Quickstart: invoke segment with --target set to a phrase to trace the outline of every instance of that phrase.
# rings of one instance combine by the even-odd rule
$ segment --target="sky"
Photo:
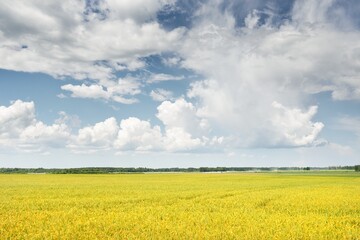
[[[313,167],[340,166],[360,164],[360,30],[360,2],[356,0],[251,0],[66,0],[62,1],[16,0],[2,0],[0,7],[0,167],[33,167],[56,168],[79,167],[168,167],[235,166],[273,167],[286,166]]]

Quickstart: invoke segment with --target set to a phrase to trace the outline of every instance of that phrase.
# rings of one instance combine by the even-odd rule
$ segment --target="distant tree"
[[[310,169],[310,167],[305,167],[303,170],[309,171]]]
[[[355,165],[355,171],[356,171],[360,172],[360,165]]]

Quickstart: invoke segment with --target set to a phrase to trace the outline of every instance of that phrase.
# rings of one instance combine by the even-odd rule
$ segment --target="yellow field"
[[[73,175],[0,175],[0,239],[7,239],[360,239],[360,174],[352,173],[330,173],[305,174],[291,173],[280,173],[172,174]]]

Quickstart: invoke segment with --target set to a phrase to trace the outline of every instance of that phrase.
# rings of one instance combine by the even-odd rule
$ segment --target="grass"
[[[202,174],[198,173],[170,174],[98,175],[0,175],[0,239],[360,239],[360,174],[352,172],[324,172],[288,173],[234,173]]]

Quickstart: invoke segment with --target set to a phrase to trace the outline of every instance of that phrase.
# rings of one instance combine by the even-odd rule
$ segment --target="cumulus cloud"
[[[143,121],[137,118],[132,117],[121,121],[120,126],[120,130],[118,134],[117,138],[115,142],[115,147],[122,150],[138,150],[142,151],[159,150],[163,148],[163,137],[159,126],[152,127],[148,121]]]
[[[235,133],[239,146],[306,146],[318,144],[317,137],[323,127],[323,123],[310,121],[316,112],[316,106],[308,108],[304,100],[312,94],[327,91],[331,92],[334,100],[359,99],[359,89],[360,65],[358,54],[360,36],[358,31],[342,31],[331,20],[331,8],[336,2],[325,0],[320,1],[300,0],[295,3],[288,19],[274,24],[272,20],[276,14],[275,12],[259,15],[256,9],[250,10],[240,26],[231,10],[222,5],[222,1],[210,1],[197,12],[198,21],[189,32],[181,50],[182,66],[191,69],[204,76],[205,80],[192,83],[187,95],[199,103],[198,115],[208,118],[210,122],[229,134]]]
[[[204,143],[200,138],[193,138],[191,134],[187,132],[182,128],[178,127],[173,127],[171,128],[167,128],[166,130],[166,134],[164,142],[165,144],[165,149],[169,151],[187,151],[195,149],[205,145],[205,141]]]
[[[7,107],[5,106],[0,106],[0,145],[4,147],[9,147],[25,151],[35,151],[40,152],[47,147],[63,147],[70,135],[70,131],[66,123],[59,121],[51,125],[47,125],[35,118],[35,107],[33,102],[24,102],[20,100],[17,100]]]
[[[112,117],[105,120],[105,121],[97,123],[93,126],[84,127],[79,130],[77,135],[74,140],[69,146],[71,148],[82,148],[87,147],[101,149],[107,149],[111,148],[116,136],[118,131],[118,127],[116,119]]]
[[[158,117],[166,127],[154,126],[148,121],[132,117],[120,120],[120,125],[117,120],[113,117],[107,119],[92,125],[79,128],[79,119],[73,116],[70,116],[63,112],[60,112],[60,118],[56,120],[53,124],[48,125],[36,119],[35,106],[34,102],[24,102],[20,100],[15,101],[9,106],[0,106],[0,146],[6,148],[11,148],[29,152],[47,152],[52,148],[68,148],[76,153],[90,153],[96,151],[105,151],[109,150],[126,151],[152,151],[181,152],[190,151],[209,146],[220,145],[223,139],[215,137],[209,139],[201,135],[199,131],[196,137],[192,131],[195,128],[203,128],[202,119],[197,119],[195,109],[193,105],[182,98],[174,102],[164,102],[159,108],[159,112]],[[186,115],[181,117],[179,114],[184,109],[188,109]],[[72,126],[80,129],[76,132],[73,131]],[[193,127],[189,126],[194,123],[199,125]],[[173,115],[180,119],[174,119],[170,116]]]
[[[126,104],[130,104],[134,103],[138,101],[135,97],[127,97],[137,95],[141,93],[140,86],[141,88],[141,83],[136,79],[132,77],[126,77],[124,78],[120,78],[117,82],[111,81],[105,81],[104,84],[106,87],[97,84],[89,85],[81,84],[83,85],[75,85],[69,84],[61,86],[61,90],[70,91],[72,97],[80,98],[84,98],[101,99],[110,100],[121,103]]]
[[[1,1],[0,6],[0,54],[5,57],[0,60],[0,68],[17,71],[36,72],[46,73],[58,78],[69,76],[77,80],[90,79],[100,86],[105,79],[114,80],[116,71],[128,70],[133,71],[146,66],[140,58],[166,51],[172,51],[185,31],[180,28],[169,31],[163,29],[156,20],[156,13],[165,6],[173,4],[174,0],[168,0],[102,1],[51,1],[44,3],[36,0],[20,1]]]
[[[191,102],[187,102],[185,99],[181,98],[174,102],[166,101],[162,102],[158,107],[158,112],[156,116],[161,120],[167,129],[177,128],[181,128],[186,132],[190,133],[194,135],[200,136],[206,133],[209,129],[209,124],[205,118],[201,118],[197,116],[197,110]]]
[[[324,126],[324,124],[320,122],[315,122],[315,123],[311,121],[312,117],[316,114],[317,110],[317,106],[311,106],[307,111],[303,111],[300,109],[289,109],[285,107],[279,103],[273,101],[272,107],[276,109],[277,113],[272,117],[271,122],[272,128],[274,131],[274,133],[270,135],[271,138],[278,137],[274,139],[269,139],[269,142],[276,146],[277,145],[304,146],[317,144],[316,139],[318,135]],[[277,135],[277,133],[282,135]]]
[[[157,116],[164,126],[164,128],[157,125],[153,126],[149,121],[133,117],[121,120],[118,126],[115,119],[111,118],[97,124],[80,129],[77,135],[73,137],[73,141],[68,146],[78,152],[82,149],[90,149],[94,150],[107,149],[111,148],[120,151],[155,151],[178,152],[186,152],[204,148],[221,146],[224,138],[215,136],[211,138],[207,138],[208,126],[205,120],[196,116],[196,108],[189,102],[183,99],[179,99],[173,102],[165,101],[159,106]]]
[[[0,125],[1,135],[2,139],[6,138],[11,138],[19,136],[24,129],[29,126],[34,124],[35,115],[34,110],[34,102],[23,102],[20,100],[13,102],[9,107],[3,106],[0,107]]]
[[[182,98],[173,102],[165,101],[159,105],[157,116],[164,126],[162,130],[160,126],[152,126],[150,122],[131,117],[120,121],[120,126],[113,117],[93,125],[80,128],[77,133],[72,133],[67,121],[71,125],[79,125],[78,121],[70,123],[71,118],[64,113],[60,113],[61,117],[51,125],[47,125],[35,118],[35,108],[33,102],[23,102],[18,100],[8,107],[0,106],[1,144],[4,146],[17,148],[24,151],[39,151],[43,149],[66,146],[75,152],[81,153],[102,150],[116,149],[122,151],[156,151],[181,152],[202,149],[210,149],[214,150],[220,147],[235,147],[230,141],[238,141],[238,139],[224,139],[224,137],[211,136],[211,131],[207,119],[198,116],[198,109],[191,103]],[[313,123],[309,121],[316,112],[316,107],[312,107],[306,112],[296,109],[288,109],[275,101],[272,106],[277,109],[278,113],[272,120],[272,131],[284,133],[273,139],[274,133],[268,135],[272,145],[285,145],[290,144],[301,146],[311,144],[323,126],[321,123]],[[265,144],[271,144],[264,140]]]
[[[165,30],[157,20],[157,12],[175,2],[171,0],[77,1],[52,1],[40,4],[37,0],[17,1],[0,2],[0,56],[0,68],[18,71],[46,73],[58,78],[69,76],[78,80],[86,79],[86,83],[62,85],[62,90],[70,93],[72,97],[101,99],[128,104],[134,103],[145,85],[162,84],[166,81],[183,80],[184,76],[153,72],[138,78],[133,72],[122,78],[115,77],[119,71],[134,71],[148,67],[144,58],[153,54],[169,53],[168,57],[160,59],[167,68],[182,68],[204,77],[191,83],[186,96],[174,101],[172,93],[163,89],[151,89],[150,96],[156,101],[162,102],[158,107],[157,117],[164,126],[152,126],[150,122],[134,118],[120,120],[119,126],[114,118],[85,128],[71,136],[71,145],[89,147],[94,146],[106,149],[114,147],[121,150],[152,150],[179,151],[226,143],[234,147],[298,147],[320,145],[319,135],[325,124],[313,120],[318,106],[308,106],[307,97],[322,92],[330,92],[334,100],[360,100],[360,34],[357,27],[346,15],[346,9],[334,10],[340,1],[333,0],[296,0],[286,16],[278,14],[275,8],[269,7],[266,11],[257,9],[260,1],[233,1],[209,0],[201,3],[195,11],[192,24],[186,31],[183,27]],[[62,132],[70,135],[64,124],[47,125],[35,119],[32,103],[15,103],[11,106],[0,108],[4,113],[0,120],[1,138],[3,142],[11,143],[25,139],[44,139]],[[231,7],[244,4],[240,17]],[[110,129],[112,134],[101,136],[101,127]],[[213,137],[215,131],[227,137]],[[156,139],[158,143],[150,142],[151,138]]]
[[[92,85],[88,86],[84,84],[80,85],[76,85],[68,84],[66,85],[61,86],[62,91],[63,90],[70,91],[72,92],[72,97],[87,98],[103,98],[108,99],[109,95],[107,91],[105,91],[103,87],[99,85]]]
[[[174,101],[164,101],[159,105],[157,116],[162,123],[164,127],[154,126],[148,121],[132,117],[120,120],[120,125],[114,117],[109,118],[93,125],[80,128],[76,133],[72,132],[71,126],[79,127],[79,120],[61,112],[60,117],[52,125],[48,125],[36,119],[35,114],[35,107],[33,102],[24,102],[17,100],[8,107],[0,106],[0,142],[3,147],[9,147],[25,151],[45,151],[50,148],[66,147],[77,153],[83,153],[104,150],[131,151],[151,151],[184,152],[205,149],[213,151],[222,148],[239,147],[233,143],[240,142],[239,138],[218,136],[211,135],[211,129],[207,119],[199,116],[199,110],[191,103],[182,98]],[[274,101],[272,105],[278,113],[269,119],[272,131],[266,135],[269,139],[261,139],[264,145],[285,146],[289,145],[302,146],[313,144],[317,135],[324,126],[320,123],[314,123],[310,120],[316,112],[316,107],[310,107],[308,111],[303,111],[299,109],[289,109]]]
[[[53,147],[62,147],[67,140],[70,134],[67,124],[57,124],[47,125],[40,121],[36,122],[36,123],[25,128],[19,137],[22,142],[31,143],[35,145],[38,144],[44,144]]]
[[[154,126],[152,127],[149,121],[144,121],[137,118],[129,118],[121,121],[118,137],[115,143],[115,148],[126,150],[133,149],[140,151],[168,151],[173,152],[194,150],[212,145],[219,145],[222,143],[222,139],[215,137],[211,139],[206,138],[209,127],[205,119],[202,119],[196,116],[196,108],[189,102],[182,98],[180,98],[173,102],[169,101],[162,102],[158,107],[158,111],[157,116],[164,126],[164,130],[159,126]]]
[[[207,120],[198,116],[197,109],[191,102],[187,102],[183,97],[173,102],[169,101],[165,101],[160,104],[157,109],[158,109],[157,118],[161,120],[165,127],[165,137],[164,141],[166,149],[172,151],[184,151],[208,146],[217,143],[216,136],[210,141],[208,137],[211,129]],[[218,144],[215,145],[221,145],[221,140]]]

